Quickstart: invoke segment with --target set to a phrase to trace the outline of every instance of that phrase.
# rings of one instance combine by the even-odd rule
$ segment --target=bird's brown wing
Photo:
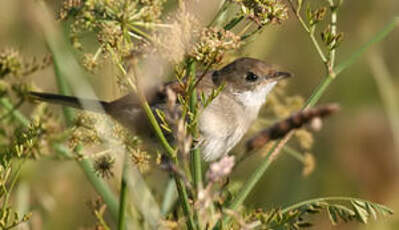
[[[167,89],[169,89],[173,91],[176,95],[182,95],[184,94],[186,90],[184,84],[184,82],[180,82],[176,80],[162,84],[158,89],[154,91],[147,92],[146,97],[149,102],[150,105],[160,104],[161,103],[165,103],[167,99]],[[206,92],[216,87],[212,80],[212,71],[211,71],[202,76],[202,73],[197,74],[197,79],[201,79],[200,80],[197,86],[198,95],[199,97],[201,92]]]

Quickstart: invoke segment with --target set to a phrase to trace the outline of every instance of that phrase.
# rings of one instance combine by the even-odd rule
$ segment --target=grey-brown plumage
[[[211,71],[202,78],[197,87],[199,92],[210,93],[212,89],[217,87],[224,82],[225,86],[221,93],[201,112],[199,119],[199,129],[200,133],[199,144],[203,158],[208,161],[213,161],[228,153],[238,142],[247,131],[256,118],[261,107],[264,103],[268,94],[279,80],[291,76],[291,73],[278,71],[275,67],[262,61],[247,57],[238,59],[219,70]],[[134,94],[129,94],[119,99],[109,102],[43,93],[37,93],[35,92],[30,94],[39,100],[55,103],[96,112],[104,112],[108,114],[130,130],[136,133],[145,135],[150,134],[151,129],[140,107],[139,102]],[[170,88],[177,94],[184,93],[178,82],[169,82],[147,97],[152,108],[163,108],[167,99],[166,88]],[[99,106],[103,106],[103,110],[99,109]]]

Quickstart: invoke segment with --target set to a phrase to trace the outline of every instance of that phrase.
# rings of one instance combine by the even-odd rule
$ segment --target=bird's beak
[[[278,72],[274,72],[273,75],[269,76],[270,79],[274,81],[279,81],[283,79],[288,78],[293,76],[293,74],[289,72],[284,72],[276,71]]]

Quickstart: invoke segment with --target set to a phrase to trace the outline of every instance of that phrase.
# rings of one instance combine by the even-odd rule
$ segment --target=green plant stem
[[[224,26],[225,31],[226,30],[230,30],[233,29],[236,25],[244,19],[244,16],[239,16],[234,18],[228,23],[228,24]]]
[[[17,168],[14,176],[9,186],[9,187],[5,192],[5,197],[3,201],[2,212],[3,213],[5,213],[6,209],[8,206],[9,199],[12,191],[22,170],[22,166],[25,161],[24,159],[23,161]]]
[[[244,184],[233,201],[226,207],[229,209],[236,210],[243,202],[263,175],[270,165],[274,157],[272,159],[271,157],[279,147],[287,142],[289,138],[292,134],[292,131],[290,135],[275,143],[272,148],[267,154],[263,160],[258,167]],[[342,63],[335,68],[335,74],[337,75],[347,68],[352,64],[372,45],[380,41],[390,33],[397,25],[399,21],[396,17],[393,21],[386,26],[374,37],[367,42],[357,50],[347,59]],[[336,78],[331,75],[329,75],[322,80],[305,104],[304,109],[314,106],[320,98],[328,87],[333,81]],[[225,217],[223,222],[228,222],[230,219],[230,217]]]
[[[61,94],[66,95],[70,95],[71,91],[66,80],[66,77],[64,77],[59,65],[58,58],[54,50],[52,52],[54,56],[54,70],[56,78],[56,82],[58,90]],[[63,110],[65,122],[66,122],[67,126],[72,126],[74,123],[75,117],[75,113],[73,109],[69,107],[63,106]]]
[[[334,70],[336,75],[340,74],[342,71],[346,69],[359,59],[359,57],[363,55],[368,48],[372,45],[379,42],[392,32],[392,30],[396,28],[399,24],[399,17],[395,17],[391,22],[384,27],[381,31],[376,34],[376,36],[371,39],[364,44],[358,49],[345,61],[337,66]]]
[[[170,158],[175,159],[176,157],[176,151],[169,143],[163,133],[161,128],[158,123],[155,117],[151,108],[146,100],[144,100],[142,104],[142,106],[144,110],[149,121],[154,129],[159,140],[160,140],[163,147],[166,151],[167,154]]]
[[[152,110],[147,101],[142,91],[140,86],[135,87],[130,81],[131,86],[137,89],[137,95],[140,101],[144,111],[155,132],[163,147],[166,151],[166,153],[171,159],[173,163],[176,167],[179,167],[179,163],[176,155],[176,151],[169,143],[163,133],[161,128],[158,123],[154,115]],[[193,213],[191,209],[187,192],[184,182],[180,176],[175,173],[172,173],[175,179],[176,185],[178,191],[179,197],[184,214],[185,215],[188,229],[196,229],[196,227],[193,216]],[[133,60],[133,74],[136,79],[135,83],[139,85],[139,80],[135,77],[137,76],[136,69],[136,64]]]
[[[324,93],[325,91],[335,78],[330,75],[327,75],[319,84],[316,88],[312,93],[308,100],[306,102],[304,106],[304,110],[305,109],[309,108],[315,105]]]
[[[125,152],[124,155],[123,166],[121,182],[121,186],[119,202],[119,211],[118,226],[118,230],[122,230],[126,229],[126,218],[127,202],[127,198],[128,188],[127,184],[128,170],[129,164],[128,153]]]
[[[309,31],[309,35],[311,40],[319,55],[319,56],[324,64],[326,65],[328,62],[328,60],[322,49],[317,40],[314,34],[315,34],[315,32],[316,26],[312,26]]]
[[[100,224],[101,228],[101,229],[106,230],[111,230],[110,228],[105,221],[102,215],[96,210],[94,213],[98,220]]]
[[[9,111],[14,118],[15,119],[24,126],[27,127],[29,126],[30,122],[23,114],[18,111],[20,110],[16,110],[13,105],[7,98],[4,97],[0,98],[0,103],[7,111],[8,113]]]
[[[178,167],[178,162],[175,151],[169,144],[164,136],[160,127],[147,101],[143,101],[142,105],[146,114],[156,133],[168,155],[172,160],[176,167]],[[195,226],[192,211],[189,202],[187,191],[184,184],[183,180],[178,175],[174,174],[175,181],[183,211],[186,218],[187,226],[188,224],[188,229],[196,229]]]
[[[197,121],[198,115],[198,102],[196,86],[197,84],[201,79],[196,80],[196,65],[195,61],[191,60],[188,67],[189,79],[190,86],[189,95],[189,112],[192,116],[190,121],[191,129],[191,134],[194,140],[197,140],[199,136],[198,131],[198,125]],[[190,158],[193,178],[193,182],[196,189],[197,194],[203,188],[202,176],[201,155],[199,146],[191,150],[191,154]],[[200,228],[199,225],[200,222],[198,214],[194,212],[194,217],[198,228]]]
[[[192,171],[194,184],[198,192],[202,187],[202,174],[200,149],[196,148],[192,150],[191,157],[192,166],[193,172]],[[198,126],[196,121],[197,119],[198,114],[197,103],[198,103],[197,98],[197,92],[196,88],[193,88],[189,91],[191,91],[190,98],[190,112],[193,116],[192,115],[191,126],[191,134],[195,140],[198,138]],[[194,61],[191,61],[188,68],[189,68],[189,77],[191,85],[194,85],[196,82],[196,66]]]
[[[306,164],[306,161],[304,155],[299,152],[293,148],[289,146],[284,146],[283,149],[285,152],[293,157],[297,160],[304,164],[305,162]]]
[[[197,148],[193,149],[192,153],[193,165],[193,172],[194,178],[193,176],[194,184],[195,185],[197,190],[201,189],[203,185],[202,182],[202,176],[201,155],[200,150],[197,146]]]

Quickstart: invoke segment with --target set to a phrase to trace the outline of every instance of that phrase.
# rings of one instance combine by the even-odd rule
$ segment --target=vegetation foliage
[[[315,8],[301,0],[223,0],[216,15],[207,26],[203,26],[189,9],[191,1],[139,0],[65,0],[58,14],[60,20],[56,24],[43,0],[34,11],[49,48],[50,55],[41,60],[22,58],[15,49],[4,49],[0,54],[0,105],[2,109],[0,132],[1,149],[0,158],[0,199],[2,206],[0,213],[0,228],[9,229],[30,219],[29,213],[22,217],[16,214],[9,202],[19,175],[26,161],[48,157],[77,161],[102,199],[95,202],[92,209],[102,229],[109,229],[111,225],[102,217],[108,210],[120,229],[162,227],[180,229],[299,229],[312,226],[312,220],[309,216],[319,214],[323,209],[327,212],[332,224],[351,221],[367,223],[369,218],[393,214],[392,210],[382,205],[356,198],[340,197],[319,198],[298,203],[288,207],[268,210],[251,209],[243,203],[270,165],[284,151],[303,162],[308,174],[315,162],[310,153],[314,138],[307,128],[289,132],[282,140],[266,144],[262,160],[251,176],[240,186],[229,179],[233,170],[250,154],[227,156],[207,166],[201,160],[200,151],[195,145],[198,134],[197,122],[202,108],[206,107],[223,90],[223,85],[209,94],[196,98],[197,73],[204,74],[211,69],[219,67],[235,57],[235,52],[255,39],[262,29],[271,25],[283,26],[286,21],[296,19],[306,32],[326,70],[326,76],[306,101],[301,96],[284,94],[284,83],[270,96],[269,111],[262,112],[261,122],[269,126],[276,117],[281,119],[302,108],[306,109],[314,106],[332,81],[370,46],[387,36],[398,23],[396,19],[362,47],[354,51],[351,57],[336,66],[336,53],[344,37],[336,24],[343,1],[325,0],[321,8]],[[24,102],[29,102],[28,91],[35,87],[24,81],[33,73],[50,66],[54,67],[60,92],[68,94],[74,84],[70,76],[78,76],[78,81],[85,81],[85,77],[98,74],[103,64],[111,64],[115,71],[115,79],[121,92],[132,91],[136,93],[162,147],[157,152],[143,145],[141,138],[128,133],[124,128],[103,116],[84,113],[77,115],[74,110],[64,109],[65,124],[44,104],[38,104],[28,118],[18,110]],[[176,112],[174,100],[170,99],[167,112],[152,111],[144,95],[141,83],[144,78],[154,78],[144,74],[144,63],[153,56],[161,56],[173,69],[170,78],[179,80],[185,94],[167,96],[176,98],[183,109],[181,113]],[[142,207],[134,203],[132,181],[134,169],[138,169],[140,175],[152,170],[161,169],[172,178],[169,183],[172,189],[166,189],[164,194],[157,194],[162,200],[162,210],[156,207]],[[125,158],[118,196],[113,193],[103,178],[114,178],[115,157],[123,154]],[[97,41],[94,52],[83,40],[94,36]],[[292,146],[283,146],[293,136],[300,145]],[[172,133],[177,141],[169,142],[164,133]],[[66,25],[68,39],[64,39],[60,26]],[[63,67],[64,63],[74,63],[70,69]],[[93,146],[101,146],[101,151],[95,151]],[[175,199],[174,186],[179,198]]]

